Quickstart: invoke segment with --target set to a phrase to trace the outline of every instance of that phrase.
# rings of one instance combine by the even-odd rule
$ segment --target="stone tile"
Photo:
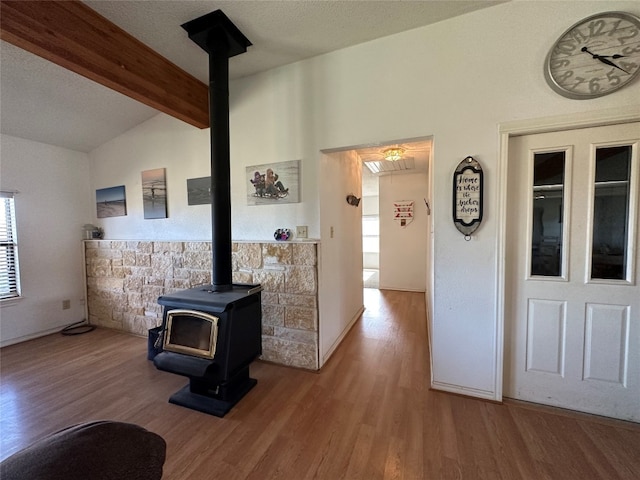
[[[154,272],[155,276],[163,277],[165,278],[173,276],[173,259],[170,251],[166,251],[162,253],[155,253],[151,255],[151,266]]]
[[[317,265],[317,248],[316,244],[306,243],[293,243],[293,263],[296,265],[306,265],[313,266]]]
[[[191,288],[192,287],[200,285],[204,285],[211,284],[211,271],[190,271],[189,276],[189,280]]]
[[[151,265],[151,255],[149,254],[137,252],[136,255],[136,266],[150,267]]]
[[[155,276],[151,277],[145,277],[144,280],[144,284],[147,285],[164,287],[165,285],[165,278],[163,277],[158,277]]]
[[[91,258],[87,265],[87,275],[90,277],[108,277],[112,275],[111,266],[111,261],[106,258]]]
[[[262,245],[262,256],[265,264],[275,264],[288,265],[292,264],[293,254],[292,245],[287,243],[266,243]]]
[[[165,282],[165,288],[167,294],[169,289],[173,291],[181,290],[190,288],[190,283],[188,279],[177,279],[167,279]]]
[[[97,289],[101,290],[105,290],[122,291],[124,284],[124,279],[107,277],[99,277],[92,279],[96,282],[94,284]]]
[[[122,253],[122,257],[123,265],[126,266],[135,266],[136,264],[136,252],[133,250],[124,250]]]
[[[162,253],[171,252],[171,242],[153,242],[153,253]]]
[[[283,306],[275,305],[268,305],[262,304],[262,321],[263,325],[285,326],[285,309]]]
[[[124,267],[120,266],[112,266],[112,273],[113,277],[118,278],[122,278],[124,279],[126,275],[126,271]]]
[[[131,292],[127,293],[127,302],[129,307],[138,308],[142,308],[144,303],[143,302],[142,293],[138,292]]]
[[[204,251],[185,251],[183,254],[183,264],[184,268],[202,270],[207,270],[211,268],[212,258],[210,252]]]
[[[209,242],[184,242],[184,250],[185,252],[192,251],[211,251],[211,243]]]
[[[261,303],[264,305],[270,305],[268,304],[274,305],[279,304],[279,295],[276,293],[267,292],[263,291],[262,293],[261,291]]]
[[[286,293],[303,294],[317,294],[316,268],[311,266],[292,266],[287,269],[286,276]]]
[[[287,294],[282,293],[278,295],[279,299],[278,303],[289,306],[298,306],[310,308],[316,308],[317,302],[315,295],[309,295]]]
[[[143,282],[143,277],[131,276],[127,276],[124,280],[123,285],[124,291],[132,291],[141,292],[144,281]]]
[[[315,309],[299,307],[286,307],[284,326],[292,328],[313,331],[317,331],[317,317]]]
[[[253,276],[254,282],[262,285],[265,291],[270,292],[283,292],[285,285],[285,275],[283,271],[256,270]]]
[[[317,370],[317,349],[312,345],[293,342],[272,337],[263,337],[263,352],[262,357],[264,360],[291,366],[313,370]]]
[[[235,244],[233,255],[233,259],[235,264],[235,268],[239,270],[244,269],[252,270],[253,269],[258,269],[262,267],[262,250],[259,244],[247,243],[241,243],[239,244]]]
[[[142,296],[143,302],[153,304],[157,303],[158,297],[164,294],[164,287],[153,286],[145,285],[142,290]]]
[[[298,343],[302,343],[316,346],[318,341],[317,337],[317,333],[314,331],[308,331],[274,326],[274,331],[273,336],[279,339],[283,340],[287,340]]]
[[[253,273],[251,272],[244,272],[234,271],[236,272],[232,272],[232,282],[238,284],[253,284]]]
[[[137,243],[137,245],[136,249],[138,253],[144,253],[149,254],[153,253],[153,242],[149,241],[141,241]]]

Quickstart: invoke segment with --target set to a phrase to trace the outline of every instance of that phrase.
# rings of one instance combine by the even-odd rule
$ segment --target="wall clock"
[[[640,18],[629,13],[621,12],[604,12],[587,17],[575,24],[562,34],[548,53],[545,63],[545,78],[553,90],[566,97],[574,99],[591,99],[612,93],[631,83],[640,73]]]

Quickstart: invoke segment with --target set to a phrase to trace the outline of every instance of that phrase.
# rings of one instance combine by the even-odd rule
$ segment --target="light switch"
[[[307,238],[308,235],[307,230],[307,226],[297,226],[296,229],[296,237],[299,238]]]

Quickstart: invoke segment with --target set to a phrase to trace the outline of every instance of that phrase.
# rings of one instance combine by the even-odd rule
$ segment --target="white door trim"
[[[549,132],[635,122],[640,120],[640,105],[609,109],[514,121],[498,124],[499,140],[498,180],[498,230],[496,240],[496,309],[497,315],[494,334],[496,341],[494,368],[495,382],[495,400],[501,401],[503,392],[504,348],[505,283],[506,267],[505,261],[506,251],[506,218],[509,138],[515,136]]]

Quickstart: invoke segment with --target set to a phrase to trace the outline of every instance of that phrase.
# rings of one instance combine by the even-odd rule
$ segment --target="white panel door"
[[[639,215],[639,163],[640,123],[626,124],[515,137],[510,140],[507,221],[507,259],[504,392],[507,397],[640,422],[640,255],[638,227]]]

